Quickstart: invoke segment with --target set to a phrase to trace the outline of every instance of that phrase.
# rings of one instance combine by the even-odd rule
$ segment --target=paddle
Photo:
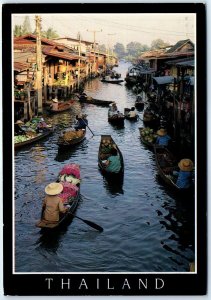
[[[68,212],[68,213],[75,217],[76,218],[77,218],[81,220],[88,225],[101,232],[103,231],[103,228],[95,223],[88,220],[83,219],[73,214],[69,211]]]
[[[84,123],[88,128],[93,135],[94,137],[94,133],[93,132],[88,125],[83,119],[82,117],[82,120]]]

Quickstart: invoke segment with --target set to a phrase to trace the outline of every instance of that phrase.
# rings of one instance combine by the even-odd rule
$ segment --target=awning
[[[155,80],[158,85],[167,84],[174,83],[174,79],[176,79],[172,76],[162,76],[158,77],[153,77],[154,81]]]
[[[195,63],[194,64],[194,60],[189,61],[191,60],[188,61],[180,62],[175,65],[179,66],[183,66],[186,67],[184,66],[190,67],[194,67]]]

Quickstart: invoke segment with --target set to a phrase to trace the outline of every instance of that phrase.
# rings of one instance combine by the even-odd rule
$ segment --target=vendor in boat
[[[135,107],[132,107],[128,114],[128,115],[130,118],[134,118],[137,117],[137,113]]]
[[[86,119],[87,115],[85,114],[81,115],[76,115],[76,123],[77,121],[75,128],[75,130],[86,129],[86,128],[88,125],[88,120]]]
[[[116,149],[117,148],[113,148],[110,150],[110,154],[111,154],[108,158],[104,163],[107,172],[115,173],[119,173],[120,169],[121,169],[121,165],[120,158]]]
[[[65,213],[68,209],[68,207],[66,207],[63,205],[62,198],[61,199],[58,195],[63,191],[63,185],[60,183],[52,182],[54,183],[51,183],[45,187],[45,191],[46,195],[44,200],[43,203],[43,212],[42,217],[44,221],[46,221],[50,223],[59,221],[59,216],[60,212],[63,213]]]
[[[115,102],[114,102],[111,104],[110,105],[108,112],[108,116],[111,117],[117,114],[118,114],[118,110],[117,106]]]
[[[47,125],[43,118],[41,118],[37,125],[36,131],[37,133],[45,131],[48,129]]]
[[[166,129],[162,128],[158,130],[157,133],[158,136],[156,140],[156,144],[164,146],[168,146],[169,142],[171,139],[171,138],[167,133]]]
[[[175,171],[173,171],[173,175],[177,177],[176,184],[180,189],[184,189],[189,188],[193,185],[193,162],[189,159],[182,159],[178,164],[180,170],[179,172]]]
[[[56,111],[57,110],[58,110],[59,105],[58,100],[59,99],[56,98],[52,99],[53,104],[52,102],[51,106],[51,109]]]
[[[26,133],[21,127],[21,125],[24,125],[24,122],[20,120],[17,120],[14,125],[14,133],[16,136],[19,135],[25,135]]]

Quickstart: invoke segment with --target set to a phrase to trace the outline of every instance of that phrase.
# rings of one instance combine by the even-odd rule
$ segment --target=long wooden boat
[[[27,145],[28,145],[32,144],[48,136],[53,133],[53,129],[48,129],[41,133],[38,133],[37,136],[34,137],[25,141],[19,143],[15,143],[14,146],[15,149],[19,149]]]
[[[167,185],[171,187],[175,190],[181,193],[188,193],[188,194],[193,192],[194,188],[193,186],[189,188],[185,189],[180,189],[173,180],[172,173],[173,171],[178,169],[177,161],[173,154],[165,147],[156,145],[155,144],[154,149],[155,157],[159,175]]]
[[[125,108],[124,111],[125,120],[126,119],[132,121],[137,121],[138,119],[138,115],[137,115],[134,117],[130,117],[129,115],[130,109],[129,108]]]
[[[74,212],[75,212],[79,203],[80,197],[80,184],[78,184],[78,188],[77,195],[74,197],[70,197],[67,202],[64,203],[67,204],[70,206],[68,211],[67,211],[64,213],[60,213],[60,217],[58,222],[49,222],[43,219],[44,209],[43,207],[41,213],[41,218],[35,225],[40,228],[44,231],[46,230],[48,231],[53,229],[57,229],[64,225],[68,222],[72,220]],[[57,182],[60,182],[58,179]]]
[[[82,95],[81,96],[77,96],[79,97],[79,101],[83,103],[98,105],[103,106],[109,106],[112,102],[113,104],[113,101],[105,100],[96,99],[91,97],[87,97]]]
[[[124,80],[120,79],[110,79],[112,80],[105,79],[101,79],[101,82],[109,83],[114,84],[118,84],[124,82]]]
[[[138,109],[143,110],[144,108],[144,101],[141,99],[136,99],[135,103],[135,107]]]
[[[68,103],[59,103],[58,109],[57,110],[51,109],[53,108],[48,108],[47,111],[52,114],[58,114],[58,113],[66,111],[70,109],[71,107],[71,103],[67,102]]]
[[[124,174],[124,163],[123,156],[120,150],[117,145],[112,138],[111,135],[101,135],[101,139],[99,147],[98,158],[98,165],[103,175],[110,178],[115,178],[122,177]],[[106,171],[106,169],[103,163],[103,160],[107,160],[110,155],[110,153],[109,152],[105,153],[103,153],[103,141],[108,141],[109,144],[116,148],[118,154],[120,158],[121,166],[121,168],[119,172],[117,173],[113,173]]]
[[[74,138],[70,140],[66,140],[62,137],[64,136],[60,136],[57,143],[58,146],[63,149],[68,149],[78,144],[84,140],[86,135],[86,130],[83,130],[83,135],[79,137]]]
[[[147,146],[148,148],[153,149],[155,144],[155,143],[147,141],[144,135],[143,134],[143,130],[146,128],[140,127],[139,130],[140,134],[140,138],[143,144]]]

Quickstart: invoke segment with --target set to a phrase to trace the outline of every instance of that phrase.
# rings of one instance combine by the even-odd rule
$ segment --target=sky
[[[152,41],[156,39],[161,38],[164,42],[168,42],[172,45],[181,40],[190,38],[195,43],[195,14],[139,14],[104,14],[100,14],[40,14],[42,21],[42,30],[46,30],[50,27],[54,29],[62,37],[66,36],[76,38],[79,31],[83,40],[94,41],[94,32],[95,30],[96,42],[100,44],[104,44],[108,47],[113,47],[117,42],[121,43],[125,46],[131,42],[138,42],[150,46]],[[13,15],[13,25],[22,25],[26,15]],[[30,19],[31,29],[35,30],[35,15],[28,15]]]

